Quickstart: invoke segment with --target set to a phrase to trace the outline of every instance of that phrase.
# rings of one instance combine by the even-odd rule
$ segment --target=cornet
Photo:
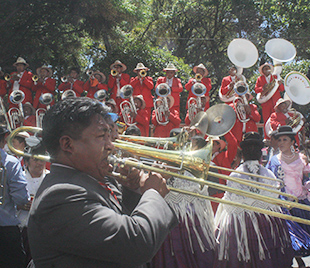
[[[203,110],[202,104],[201,101],[201,97],[205,95],[206,91],[207,90],[205,85],[201,83],[196,83],[192,86],[191,90],[192,92],[196,97],[197,98],[192,97],[188,100],[188,104],[189,118],[190,122],[194,118],[199,111]]]
[[[142,70],[141,69],[139,73],[140,77],[146,77],[147,73],[147,71],[143,69]]]
[[[202,78],[203,78],[201,74],[200,73],[196,73],[195,75],[195,79],[197,82],[201,82]]]
[[[11,75],[7,73],[4,75],[5,82],[6,80],[8,83],[11,79]]]
[[[111,75],[115,77],[116,76],[120,73],[119,72],[113,69],[111,71]]]
[[[166,83],[160,83],[155,90],[157,95],[162,98],[157,98],[154,102],[154,107],[156,119],[159,125],[166,125],[170,122],[169,121],[165,114],[169,109],[167,98],[168,94],[169,96],[171,92],[171,90],[168,84]]]
[[[35,74],[32,76],[32,80],[35,82],[37,82],[39,80],[39,76]]]
[[[124,101],[120,103],[120,108],[124,121],[127,124],[125,125],[131,126],[136,124],[136,122],[134,122],[134,118],[132,118],[131,113],[137,114],[137,112],[136,107],[134,103],[132,93],[133,95],[133,88],[130,84],[123,86],[120,90],[120,96],[124,99],[126,99]]]

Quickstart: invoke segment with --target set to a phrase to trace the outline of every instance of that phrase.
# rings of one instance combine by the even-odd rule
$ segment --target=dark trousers
[[[25,253],[22,244],[21,232],[18,226],[0,226],[0,268],[14,268],[25,267]]]

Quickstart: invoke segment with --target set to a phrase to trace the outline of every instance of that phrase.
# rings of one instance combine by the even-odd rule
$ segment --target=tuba
[[[23,91],[19,90],[13,90],[9,97],[10,102],[14,104],[18,105],[18,109],[17,107],[13,107],[9,109],[8,114],[8,115],[10,122],[11,129],[15,129],[16,128],[18,124],[22,124],[21,119],[22,118],[24,118],[22,103],[24,101],[25,97],[25,95]]]
[[[245,123],[249,121],[250,119],[251,118],[247,118],[247,115],[245,109],[245,105],[248,105],[248,102],[246,98],[246,93],[249,91],[247,82],[242,81],[238,81],[234,86],[234,90],[238,97],[235,97],[233,101],[233,104],[235,108],[236,114],[240,122]]]
[[[134,103],[133,96],[133,87],[129,84],[124,86],[120,89],[120,96],[124,99],[126,99],[124,101],[120,103],[120,107],[121,113],[126,124],[126,125],[131,126],[136,124],[136,122],[134,122],[134,118],[132,118],[131,113],[133,113],[137,114],[136,107]]]
[[[196,96],[196,98],[192,97],[188,100],[188,107],[189,115],[189,119],[191,122],[198,112],[204,109],[204,107],[202,107],[201,98],[203,96],[204,96],[207,90],[205,85],[201,83],[198,82],[193,85],[191,89],[192,93]]]
[[[235,82],[241,81],[246,82],[245,78],[242,74],[244,68],[249,68],[255,64],[258,58],[258,51],[255,45],[250,41],[242,38],[238,38],[231,41],[227,49],[227,54],[230,60],[237,68],[237,72],[235,78]],[[219,89],[219,98],[224,102],[232,102],[235,96],[234,87],[224,96]]]
[[[42,124],[44,115],[45,115],[47,110],[48,110],[50,105],[53,101],[54,96],[50,93],[45,93],[40,96],[39,101],[42,104],[46,106],[46,109],[42,108],[38,108],[36,111],[36,125],[38,128],[42,128]]]
[[[267,55],[273,59],[274,71],[272,75],[276,75],[278,79],[274,79],[271,84],[267,87],[266,92],[257,94],[257,100],[259,104],[264,103],[268,101],[272,97],[276,91],[279,85],[279,81],[283,80],[280,76],[282,69],[282,62],[286,62],[290,61],[294,59],[296,55],[296,49],[293,44],[288,41],[284,39],[279,38],[275,38],[268,41],[265,45],[265,48]]]
[[[167,100],[167,96],[170,95],[171,91],[171,90],[168,84],[166,83],[160,83],[155,90],[157,95],[160,96],[154,102],[154,107],[156,119],[159,125],[166,125],[169,123],[169,119],[165,115],[167,111],[169,111],[168,101]]]

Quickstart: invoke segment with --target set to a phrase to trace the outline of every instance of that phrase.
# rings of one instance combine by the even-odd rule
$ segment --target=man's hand
[[[166,182],[166,181],[162,176],[161,174],[153,172],[149,172],[147,175],[147,173],[142,175],[140,181],[140,188],[142,193],[143,193],[149,189],[154,189],[163,197],[164,197],[168,194],[169,190],[167,187]]]

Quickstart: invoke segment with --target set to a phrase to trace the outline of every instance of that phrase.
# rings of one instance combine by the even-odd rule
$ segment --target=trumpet
[[[245,95],[248,91],[248,84],[242,81],[239,81],[235,84],[234,89],[235,93],[239,96],[237,97],[235,97],[233,101],[233,104],[235,108],[236,114],[240,122],[245,123],[249,121],[251,119],[247,117],[247,114],[245,110],[245,106],[248,105],[248,102]]]
[[[197,82],[201,82],[202,78],[203,78],[201,74],[200,73],[196,73],[195,75],[195,79]]]
[[[8,83],[11,79],[11,75],[7,73],[4,75],[5,82],[6,80]]]
[[[113,69],[111,71],[111,75],[114,77],[119,75],[119,72]]]
[[[32,80],[35,82],[37,82],[39,80],[39,76],[35,74],[32,76]]]
[[[198,183],[202,186],[206,185],[210,187],[230,192],[279,206],[285,207],[289,209],[296,207],[305,210],[310,210],[309,206],[301,204],[296,201],[296,197],[283,193],[296,202],[283,200],[226,186],[218,183],[207,181],[207,176],[212,176],[229,180],[240,182],[239,178],[223,175],[210,171],[210,163],[212,151],[212,142],[208,143],[205,147],[199,150],[190,152],[170,151],[154,149],[144,146],[131,145],[130,143],[126,144],[122,143],[113,143],[117,148],[137,156],[154,159],[165,162],[175,167],[180,171],[187,170],[192,173],[195,177],[188,176],[174,172],[166,170],[161,167],[156,167],[146,164],[144,164],[140,161],[127,159],[123,159],[110,155],[107,159],[113,164],[118,164],[121,166],[127,166],[156,172]],[[310,225],[310,220],[304,219],[297,217],[255,207],[248,206],[240,203],[202,195],[188,191],[170,188],[170,190],[194,196],[203,198],[217,202],[239,207],[253,211],[301,223]],[[33,155],[14,148],[12,141],[17,134],[22,131],[26,131],[40,134],[42,128],[28,127],[20,127],[12,132],[8,138],[7,143],[10,150],[15,154],[21,156],[26,156],[31,157],[45,161],[50,161],[50,157],[43,155]],[[246,180],[241,180],[242,184],[274,193],[278,195],[282,193],[278,190],[270,189],[262,185]],[[260,176],[267,180],[279,181],[276,179]],[[254,174],[248,173],[249,177]],[[117,176],[116,172],[111,174]]]
[[[191,122],[196,115],[196,114],[203,109],[201,101],[201,97],[205,95],[206,91],[207,90],[205,85],[201,83],[196,83],[192,86],[191,90],[192,92],[196,97],[197,98],[191,97],[188,101],[188,107],[189,115],[189,119]]]
[[[127,124],[125,125],[131,126],[136,124],[136,122],[134,122],[134,118],[132,118],[131,113],[137,114],[136,106],[135,106],[132,94],[133,94],[133,88],[130,84],[123,86],[120,90],[120,96],[124,99],[126,99],[124,101],[120,103],[120,108],[124,121]]]
[[[157,98],[154,102],[154,107],[156,119],[159,125],[166,125],[170,122],[169,121],[165,114],[169,109],[167,98],[168,94],[169,96],[171,92],[171,90],[168,84],[166,83],[160,83],[155,90],[157,95],[162,98]]]
[[[61,80],[63,83],[67,83],[68,81],[68,76],[63,76],[62,75]]]
[[[142,70],[141,69],[139,73],[140,77],[146,77],[147,73],[147,71],[143,69]]]

